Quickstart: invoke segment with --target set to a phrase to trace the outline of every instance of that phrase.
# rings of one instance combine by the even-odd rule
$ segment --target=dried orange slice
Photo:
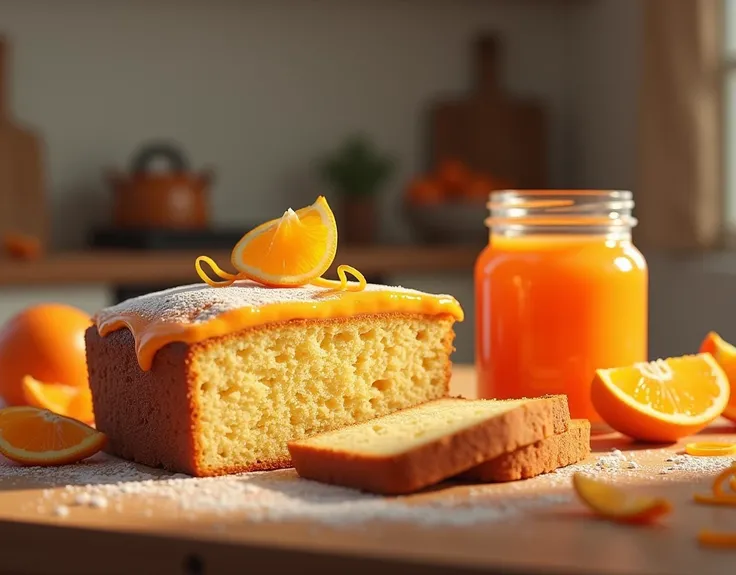
[[[88,424],[94,424],[94,417],[91,393],[88,387],[82,388],[56,383],[45,383],[37,380],[30,376],[24,376],[22,383],[23,393],[27,404],[31,406],[49,410],[55,413],[76,419]]]
[[[722,368],[728,377],[732,391],[730,400],[723,412],[722,416],[736,423],[736,347],[722,339],[716,332],[710,332],[703,341],[700,348],[700,353],[710,353]]]
[[[253,229],[242,237],[231,252],[231,264],[239,272],[234,274],[223,271],[208,256],[199,256],[195,262],[195,269],[202,280],[214,287],[227,287],[239,279],[249,279],[270,287],[296,287],[310,284],[326,287],[356,291],[362,290],[366,286],[365,278],[353,267],[342,265],[337,268],[339,281],[325,279],[321,277],[331,266],[337,250],[337,228],[334,215],[325,198],[321,195],[312,205],[296,210],[288,209],[280,218],[269,221]],[[212,281],[202,269],[202,263],[207,263],[222,281]],[[346,272],[358,278],[358,282],[352,286],[348,284]]]
[[[639,363],[625,367],[597,370],[591,386],[591,400],[598,414],[614,429],[635,439],[656,442],[671,442],[699,431],[704,428],[721,414],[730,399],[730,388],[727,376],[712,356],[706,353]]]
[[[9,459],[22,464],[47,466],[73,463],[89,457],[102,449],[107,441],[106,435],[77,420],[56,414],[48,410],[29,406],[17,406],[0,409],[0,453]]]
[[[650,523],[669,513],[672,507],[667,499],[633,495],[610,484],[592,478],[582,473],[574,473],[573,478],[573,486],[580,499],[599,516],[618,522],[638,524]]]

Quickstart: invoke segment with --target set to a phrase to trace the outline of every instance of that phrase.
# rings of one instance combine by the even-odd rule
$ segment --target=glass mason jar
[[[479,397],[492,398],[532,397],[547,394],[567,394],[572,418],[588,418],[595,429],[605,428],[590,401],[590,386],[596,369],[621,366],[648,360],[648,271],[644,257],[632,243],[631,230],[637,223],[631,212],[634,204],[631,192],[598,190],[509,190],[491,193],[489,204],[489,244],[478,257],[475,269],[476,315],[476,363]]]

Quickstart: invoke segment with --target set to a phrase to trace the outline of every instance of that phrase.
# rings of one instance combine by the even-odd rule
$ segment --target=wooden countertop
[[[615,447],[639,462],[641,467],[628,471],[600,473],[608,480],[671,499],[675,511],[658,526],[636,528],[594,519],[572,494],[569,474],[551,474],[524,481],[484,486],[449,484],[398,501],[386,498],[386,505],[432,505],[438,511],[441,525],[390,522],[378,516],[352,525],[331,525],[324,521],[276,518],[272,521],[259,521],[231,505],[241,498],[280,500],[281,478],[265,490],[236,489],[223,500],[215,480],[178,479],[198,483],[181,496],[174,487],[170,497],[153,497],[135,477],[100,472],[79,471],[85,465],[103,465],[103,460],[54,470],[21,472],[0,460],[0,573],[67,573],[103,575],[107,573],[197,574],[212,573],[294,573],[315,570],[322,574],[423,575],[487,573],[629,575],[722,575],[733,571],[736,550],[715,550],[698,547],[695,536],[702,527],[736,532],[736,509],[697,505],[691,500],[694,492],[707,492],[717,471],[711,459],[700,458],[683,466],[665,460],[682,449],[682,444],[659,448],[631,443],[616,434],[593,438],[593,456],[583,464],[594,470],[597,459]],[[123,481],[106,509],[74,504],[76,485],[113,483]],[[473,370],[467,366],[455,366],[451,391],[473,397],[475,388]],[[736,441],[736,428],[718,423],[698,439]],[[479,509],[501,514],[495,519],[452,525],[449,519],[465,516]],[[215,511],[192,511],[190,496],[215,502]],[[286,482],[300,482],[289,469],[258,475],[263,481],[278,474]],[[310,495],[290,491],[285,506],[292,506]],[[341,491],[329,499],[338,508],[351,500]],[[326,505],[324,498],[310,501],[312,506]],[[249,478],[224,478],[232,483]],[[128,465],[108,457],[116,465]],[[61,504],[69,506],[59,515]],[[530,506],[516,507],[526,500]]]
[[[81,284],[98,283],[121,285],[194,283],[200,281],[194,269],[194,262],[197,256],[205,254],[213,258],[224,269],[230,270],[228,251],[138,251],[116,250],[90,250],[86,251],[50,254],[42,259],[34,261],[22,261],[10,259],[0,259],[0,286]],[[339,249],[333,268],[339,264],[347,264],[359,269],[364,275],[388,275],[400,273],[427,273],[458,272],[471,274],[476,256],[483,247],[447,246],[395,246],[387,245],[371,247],[343,247]]]

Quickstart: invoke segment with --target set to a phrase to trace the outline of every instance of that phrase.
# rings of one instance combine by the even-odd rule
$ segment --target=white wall
[[[575,186],[580,187],[633,190],[636,195],[636,146],[638,67],[640,48],[641,0],[591,0],[575,4],[569,23],[571,30],[567,47],[569,58],[568,63],[572,69],[570,86],[572,134],[568,153],[571,160]]]
[[[552,123],[551,159],[554,182],[564,182],[564,135],[567,131],[567,9],[564,2],[469,0],[206,0],[0,0],[0,30],[11,36],[15,49],[12,97],[16,114],[39,129],[46,136],[57,245],[64,247],[79,243],[86,224],[104,219],[107,197],[102,174],[107,167],[126,167],[131,153],[146,138],[171,137],[185,147],[196,166],[214,165],[219,176],[212,202],[217,223],[247,225],[282,213],[286,201],[297,202],[295,196],[312,200],[316,190],[308,175],[311,161],[353,130],[367,130],[381,146],[401,158],[401,171],[385,198],[387,210],[382,223],[385,237],[402,237],[405,233],[392,205],[404,181],[423,166],[426,123],[422,110],[434,97],[465,91],[470,84],[471,40],[481,29],[497,31],[503,38],[509,55],[505,65],[509,87],[523,94],[541,96],[549,103]]]

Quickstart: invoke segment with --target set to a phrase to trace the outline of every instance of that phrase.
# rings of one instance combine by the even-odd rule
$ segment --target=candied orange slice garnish
[[[321,196],[312,205],[296,210],[289,209],[279,218],[264,223],[245,234],[232,250],[230,263],[239,272],[234,274],[221,270],[212,259],[206,256],[199,256],[195,263],[196,271],[203,281],[214,287],[229,286],[239,279],[249,279],[267,286],[280,287],[295,287],[310,284],[324,287],[355,291],[364,289],[366,282],[362,274],[350,266],[340,265],[337,270],[339,280],[329,280],[321,277],[332,265],[337,249],[337,228],[334,216],[325,198]],[[207,263],[221,281],[213,280],[202,269],[202,263]],[[347,272],[356,277],[358,282],[348,283]]]

